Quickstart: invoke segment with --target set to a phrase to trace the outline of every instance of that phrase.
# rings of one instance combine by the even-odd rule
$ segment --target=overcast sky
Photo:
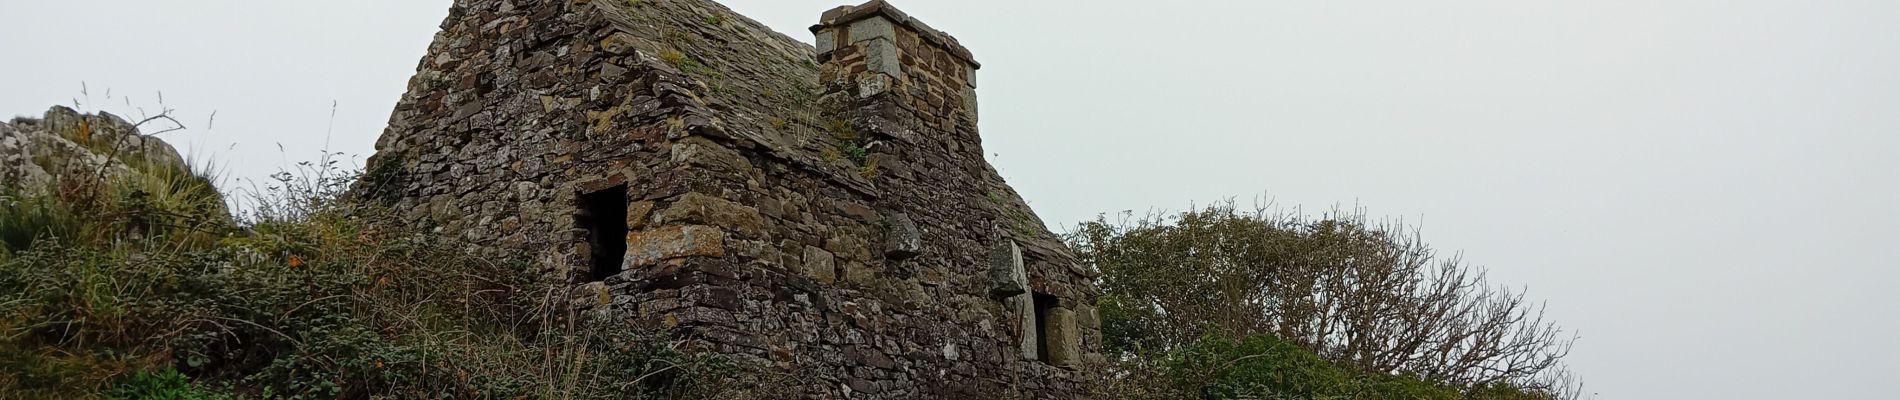
[[[1530,0],[1350,1],[897,0],[906,11],[960,38],[986,67],[978,73],[985,145],[999,169],[1051,224],[1067,225],[1119,210],[1179,209],[1229,197],[1262,197],[1311,210],[1359,204],[1373,214],[1423,222],[1425,240],[1492,270],[1494,282],[1528,287],[1532,298],[1548,300],[1552,317],[1583,336],[1569,361],[1604,399],[1891,399],[1900,369],[1900,175],[1900,0]],[[448,8],[449,0],[204,1],[0,0],[0,114],[37,115],[50,105],[85,101],[88,109],[156,108],[158,90],[193,129],[164,137],[193,157],[214,160],[235,178],[255,179],[327,148],[366,157]],[[724,0],[731,8],[802,40],[821,11],[849,0]]]

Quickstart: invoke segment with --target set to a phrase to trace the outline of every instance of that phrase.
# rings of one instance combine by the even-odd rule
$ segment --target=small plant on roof
[[[677,67],[681,66],[686,60],[685,54],[684,53],[674,49],[662,49],[659,53],[659,57],[661,60]]]
[[[837,139],[847,141],[854,141],[860,137],[849,122],[841,119],[834,119],[827,122],[826,129]]]
[[[879,172],[879,158],[868,158],[858,170],[860,176],[866,179],[875,179]]]
[[[836,146],[841,154],[855,163],[862,164],[868,156],[868,150],[855,142],[841,142]]]

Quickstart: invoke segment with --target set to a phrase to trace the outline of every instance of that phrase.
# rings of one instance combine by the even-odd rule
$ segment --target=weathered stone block
[[[806,246],[804,250],[803,263],[803,272],[813,279],[826,284],[830,284],[836,282],[836,270],[834,257],[832,253],[813,246]]]
[[[638,201],[629,203],[626,223],[629,229],[644,229],[655,205],[652,201]]]
[[[990,281],[990,292],[992,296],[1001,298],[1022,295],[1028,291],[1028,282],[1021,253],[1021,248],[1012,240],[1004,239],[992,248],[989,259],[988,277]]]
[[[1039,338],[1036,327],[1037,322],[1033,295],[1024,293],[1009,298],[1009,302],[1018,321],[1015,325],[1020,334],[1021,340],[1019,344],[1020,356],[1022,360],[1036,360],[1039,356],[1038,348]]]
[[[897,39],[896,27],[891,21],[882,17],[874,17],[856,21],[849,26],[850,36],[853,42],[861,42],[880,39],[893,42]]]
[[[725,255],[725,233],[718,228],[694,225],[666,227],[640,232],[630,233],[627,240],[628,246],[624,268],[628,270],[652,265],[660,261],[691,256],[720,257]]]
[[[845,263],[843,269],[846,281],[862,287],[871,287],[877,282],[877,270],[874,268],[863,263],[853,261]]]
[[[821,31],[816,33],[815,47],[818,54],[823,55],[833,52],[838,49],[837,35],[838,31],[834,28]]]
[[[718,172],[733,172],[750,174],[753,170],[752,163],[736,151],[713,142],[703,137],[685,137],[672,145],[672,161],[693,166],[705,167]]]
[[[886,259],[902,261],[917,256],[922,252],[922,232],[908,214],[898,213],[889,217],[887,221],[887,237],[884,251]]]
[[[655,218],[662,225],[686,223],[709,225],[725,228],[747,237],[759,237],[764,221],[757,210],[723,199],[700,193],[685,193]]]
[[[866,41],[860,41],[859,45],[864,52],[867,71],[886,75],[900,80],[906,76],[903,66],[900,62],[899,50],[893,40],[887,39],[875,39]]]
[[[871,254],[870,241],[854,232],[836,232],[825,240],[825,249],[844,259],[859,261],[868,261]]]
[[[887,92],[896,85],[893,76],[879,73],[867,73],[857,78],[858,90],[858,94],[859,98],[870,98]]]
[[[1057,308],[1048,311],[1044,322],[1043,331],[1048,337],[1044,338],[1047,349],[1048,357],[1047,362],[1053,365],[1071,367],[1077,366],[1081,359],[1081,337],[1078,330],[1075,312],[1064,308]]]
[[[852,378],[847,381],[847,386],[853,390],[858,392],[870,394],[876,394],[882,391],[880,387],[875,383],[871,381],[859,378]]]

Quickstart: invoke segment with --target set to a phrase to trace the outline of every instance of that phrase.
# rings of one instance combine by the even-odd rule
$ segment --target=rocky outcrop
[[[46,193],[53,189],[61,176],[100,176],[117,176],[155,168],[186,169],[186,162],[172,146],[156,138],[141,134],[133,123],[110,113],[84,114],[65,106],[56,106],[47,111],[39,119],[20,117],[8,122],[0,122],[0,185],[27,195]]]

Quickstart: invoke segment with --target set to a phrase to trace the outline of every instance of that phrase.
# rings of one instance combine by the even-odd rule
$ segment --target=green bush
[[[1254,336],[1238,342],[1219,339],[1208,339],[1179,351],[1170,358],[1169,367],[1176,371],[1191,372],[1185,376],[1198,379],[1202,385],[1205,397],[1221,399],[1271,397],[1311,398],[1349,393],[1353,388],[1351,375],[1297,346],[1268,336]]]
[[[1501,385],[1462,391],[1458,388],[1413,377],[1359,372],[1349,367],[1327,361],[1297,344],[1268,335],[1255,335],[1238,340],[1208,337],[1164,354],[1124,358],[1102,374],[1108,378],[1097,386],[1099,397],[1123,399],[1173,399],[1190,398],[1215,399],[1435,400],[1479,399],[1500,400],[1546,400],[1547,396]]]
[[[143,371],[119,379],[111,388],[100,394],[100,398],[107,400],[234,400],[240,398],[227,391],[213,390],[192,384],[186,376],[175,370],[167,369],[159,372]]]

